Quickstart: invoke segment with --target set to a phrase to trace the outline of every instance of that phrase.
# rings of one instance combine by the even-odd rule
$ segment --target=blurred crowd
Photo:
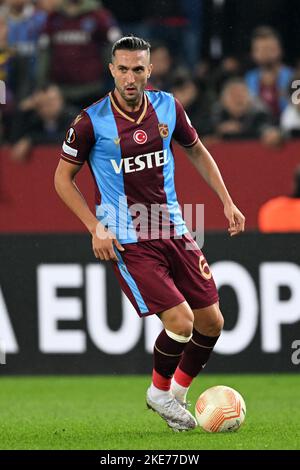
[[[0,79],[6,86],[6,103],[0,105],[0,143],[11,143],[11,155],[14,160],[25,160],[34,144],[58,144],[63,140],[66,129],[77,112],[103,96],[113,85],[107,66],[112,43],[123,35],[133,33],[150,41],[152,45],[151,58],[153,69],[149,86],[171,92],[181,101],[203,141],[207,143],[223,140],[244,139],[260,139],[265,146],[280,146],[287,138],[300,136],[300,93],[297,94],[297,79],[300,79],[300,70],[296,61],[285,64],[282,39],[275,28],[262,24],[252,30],[249,39],[247,60],[240,55],[221,49],[218,34],[218,24],[212,24],[210,56],[200,53],[203,49],[203,32],[206,21],[205,0],[177,0],[171,1],[153,0],[148,6],[141,1],[90,0],[0,0]],[[225,2],[210,0],[211,5],[217,7]]]

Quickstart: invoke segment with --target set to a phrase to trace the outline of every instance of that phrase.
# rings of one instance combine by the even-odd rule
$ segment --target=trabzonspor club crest
[[[158,126],[159,131],[162,138],[167,138],[169,134],[169,132],[168,125],[163,123],[159,123]]]

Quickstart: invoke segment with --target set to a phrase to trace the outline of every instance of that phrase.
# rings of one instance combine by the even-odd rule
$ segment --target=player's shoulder
[[[87,139],[94,140],[94,132],[93,127],[92,120],[87,112],[83,108],[75,117],[70,124],[66,134],[65,141],[68,145],[78,142],[80,139],[89,140]]]
[[[94,102],[90,105],[82,110],[86,112],[92,109],[99,108],[105,101],[109,99],[109,93],[106,94],[98,100]]]
[[[85,109],[81,110],[79,114],[77,114],[75,118],[73,120],[70,125],[70,128],[74,128],[78,130],[83,129],[90,125],[90,118],[87,112],[86,112]]]
[[[153,89],[146,89],[145,92],[149,99],[151,103],[155,106],[165,105],[172,104],[175,102],[175,98],[174,98],[173,94],[165,91]]]
[[[145,92],[146,92],[148,96],[152,96],[159,97],[167,99],[173,99],[174,101],[174,96],[172,93],[157,89],[146,89]]]
[[[105,108],[107,104],[110,100],[109,97],[109,93],[108,93],[102,97],[98,100],[90,105],[88,107],[84,108],[82,112],[86,113],[90,118],[92,118],[94,114],[99,114],[99,111]]]

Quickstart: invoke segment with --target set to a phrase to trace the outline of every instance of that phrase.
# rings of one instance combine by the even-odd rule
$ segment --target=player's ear
[[[149,63],[148,70],[147,78],[150,78],[152,71],[153,66],[154,65],[150,64]]]
[[[109,68],[111,73],[114,79],[115,76],[114,73],[114,64],[113,63],[109,63]]]

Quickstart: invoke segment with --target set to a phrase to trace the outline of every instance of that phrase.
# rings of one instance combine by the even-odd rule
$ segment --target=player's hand
[[[245,230],[245,217],[233,203],[229,203],[224,205],[224,213],[229,222],[229,226],[228,231],[231,237],[232,236],[237,235]]]
[[[124,251],[123,247],[118,241],[115,235],[111,231],[106,228],[100,223],[98,223],[95,231],[92,235],[92,241],[93,251],[96,258],[107,261],[112,260],[118,262],[117,256],[114,250],[114,245],[120,251]]]

